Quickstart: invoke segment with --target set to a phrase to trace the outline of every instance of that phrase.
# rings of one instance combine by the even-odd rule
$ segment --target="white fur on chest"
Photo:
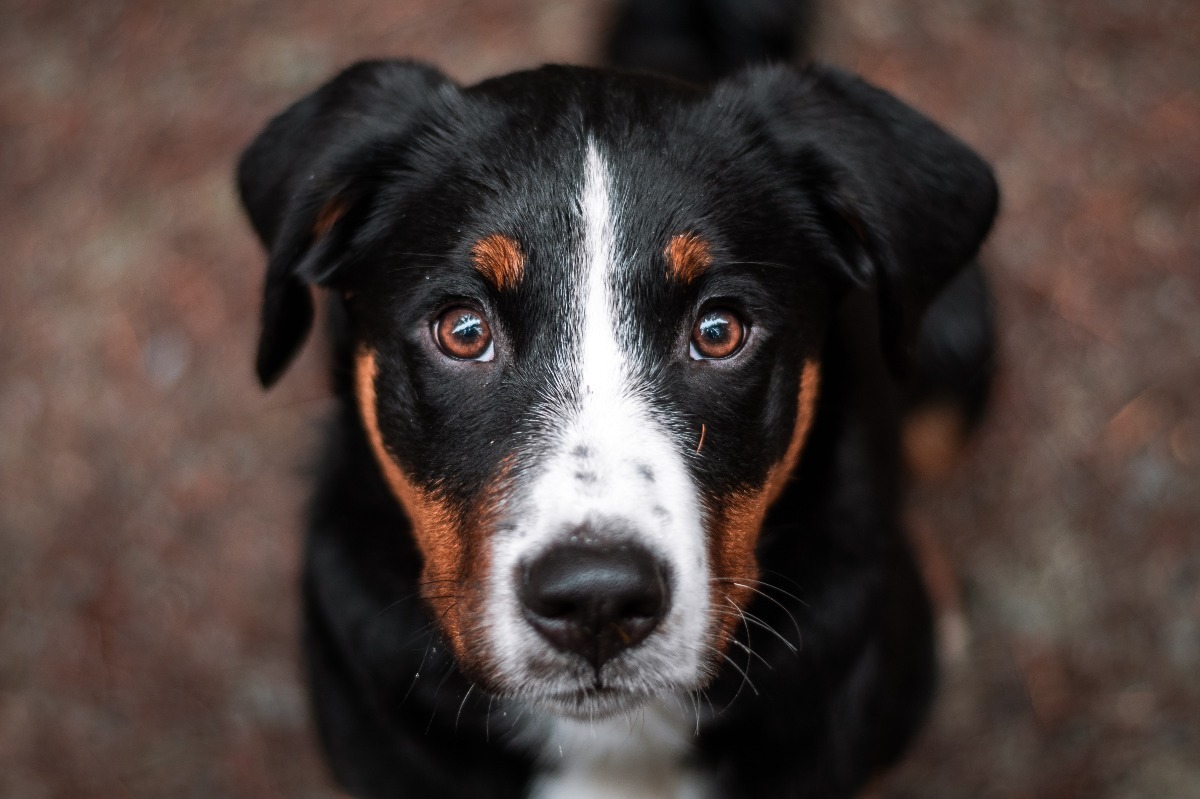
[[[687,762],[694,730],[694,717],[680,709],[655,702],[632,716],[593,722],[586,722],[555,718],[547,720],[538,761],[541,769],[533,784],[529,799],[708,799],[711,795],[704,775]]]

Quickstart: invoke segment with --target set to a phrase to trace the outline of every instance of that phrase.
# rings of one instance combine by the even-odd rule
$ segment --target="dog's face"
[[[900,104],[842,76],[770,71],[705,92],[663,80],[559,68],[509,76],[463,90],[429,70],[399,63],[355,67],[275,120],[242,160],[242,194],[271,255],[258,368],[266,383],[277,377],[312,321],[307,282],[339,292],[353,332],[353,397],[380,471],[406,513],[423,560],[422,595],[465,672],[494,693],[533,699],[561,714],[593,719],[634,706],[646,697],[701,687],[715,672],[757,575],[755,548],[764,514],[792,472],[817,409],[822,337],[836,300],[849,282],[876,277],[886,288],[885,320],[899,340],[914,323],[904,304],[919,305],[979,245],[994,205],[994,188],[963,147],[917,116],[860,120],[867,110],[893,116]],[[894,130],[915,119],[956,164],[948,171]],[[931,188],[941,192],[932,211],[893,207]],[[909,224],[937,226],[936,244],[910,246]],[[860,154],[882,142],[887,150],[875,176]],[[904,262],[918,253],[923,271],[911,280]]]

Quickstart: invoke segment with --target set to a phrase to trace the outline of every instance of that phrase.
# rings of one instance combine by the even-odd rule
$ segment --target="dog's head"
[[[356,65],[276,118],[245,153],[238,174],[245,204],[270,253],[257,366],[264,384],[273,383],[302,343],[313,320],[312,284],[340,296],[355,339],[353,386],[360,419],[383,476],[408,516],[423,562],[422,595],[465,672],[494,692],[537,700],[562,714],[594,717],[632,706],[646,696],[700,687],[712,676],[758,568],[754,551],[763,519],[801,454],[820,392],[822,339],[836,302],[850,284],[875,283],[888,357],[901,366],[924,305],[978,248],[995,212],[996,190],[988,168],[962,144],[886,94],[831,69],[756,68],[705,91],[658,78],[558,67],[515,74],[463,89],[432,69],[396,61]]]

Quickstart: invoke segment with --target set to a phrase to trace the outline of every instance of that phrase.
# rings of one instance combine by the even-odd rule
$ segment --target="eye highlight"
[[[485,316],[474,309],[466,306],[455,306],[444,310],[432,324],[433,337],[442,353],[453,359],[484,362],[493,360],[495,352],[490,327]]]
[[[745,326],[737,315],[726,309],[711,309],[700,314],[692,329],[689,353],[694,360],[716,360],[730,357],[740,349],[745,337]]]

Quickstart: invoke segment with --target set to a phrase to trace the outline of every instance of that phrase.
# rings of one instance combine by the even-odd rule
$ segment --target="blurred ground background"
[[[594,61],[611,10],[607,2],[507,0],[96,2],[0,1],[0,795],[7,797],[332,797],[309,727],[297,667],[296,580],[307,463],[328,404],[317,346],[267,395],[252,381],[251,360],[263,258],[237,208],[230,178],[237,153],[269,116],[345,63],[364,56],[399,55],[429,59],[463,81],[546,61]],[[997,164],[1005,210],[986,253],[1002,318],[1003,373],[989,423],[953,476],[915,491],[912,528],[941,546],[940,584],[958,588],[966,628],[947,638],[951,656],[934,721],[888,790],[889,797],[1200,797],[1200,151],[1200,4],[1187,0],[856,0],[823,4],[817,52],[864,73],[953,129]]]

